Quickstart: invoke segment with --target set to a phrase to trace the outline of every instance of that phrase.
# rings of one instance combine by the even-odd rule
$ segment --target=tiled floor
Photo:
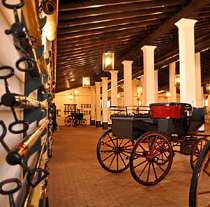
[[[156,185],[148,187],[138,184],[132,177],[128,168],[125,172],[117,174],[113,174],[106,171],[100,166],[97,160],[96,151],[97,143],[100,137],[105,131],[99,128],[88,126],[87,127],[80,126],[76,127],[60,127],[60,131],[54,134],[54,141],[53,158],[49,161],[50,173],[48,191],[50,207],[77,207],[81,206],[92,207],[160,207],[187,207],[188,205],[189,190],[192,173],[190,166],[189,156],[187,156],[176,153],[174,159],[172,167],[168,175],[161,182]],[[209,127],[206,127],[206,133],[210,132]]]

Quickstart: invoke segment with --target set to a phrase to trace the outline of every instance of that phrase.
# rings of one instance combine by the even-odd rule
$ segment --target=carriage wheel
[[[112,130],[110,129],[103,134],[99,140],[98,144],[97,145],[97,157],[100,164],[103,168],[109,172],[116,173],[122,172],[123,171],[127,169],[129,165],[129,160],[130,154],[134,144],[133,140],[115,137],[112,134]]]
[[[86,119],[82,119],[82,126],[86,126],[87,122]]]
[[[171,167],[173,159],[173,150],[170,142],[168,138],[163,133],[159,132],[149,132],[144,134],[139,138],[135,144],[131,153],[130,160],[130,167],[131,173],[134,179],[141,184],[146,185],[152,185],[156,184],[162,180],[168,173]]]
[[[206,206],[210,206],[210,142],[208,142],[205,146],[199,157],[197,162],[192,176],[190,189],[189,204],[190,207],[197,207]]]
[[[66,117],[64,120],[65,126],[67,126],[67,127],[71,126],[71,118],[70,117]]]
[[[195,166],[199,156],[201,153],[201,152],[205,146],[208,141],[209,140],[205,137],[201,137],[203,138],[198,139],[195,143],[192,148],[190,159],[191,168],[194,170]]]
[[[71,124],[75,127],[78,126],[78,119],[73,119],[73,123]]]

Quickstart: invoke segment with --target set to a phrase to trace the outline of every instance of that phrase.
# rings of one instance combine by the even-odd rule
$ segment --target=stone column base
[[[108,129],[108,122],[103,122],[102,125],[102,129]]]
[[[91,126],[95,126],[95,120],[90,120],[90,124]]]
[[[96,121],[96,127],[101,127],[101,122],[100,121]]]

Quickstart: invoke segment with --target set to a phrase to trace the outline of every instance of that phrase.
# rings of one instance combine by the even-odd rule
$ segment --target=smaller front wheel
[[[198,139],[195,143],[192,148],[190,159],[190,162],[192,170],[194,170],[195,166],[197,162],[198,158],[202,151],[208,141],[209,140],[205,137],[201,137],[203,138]]]
[[[129,166],[129,160],[130,154],[134,144],[134,140],[127,139],[116,137],[113,136],[111,128],[103,134],[99,140],[98,144],[97,145],[97,157],[100,164],[106,171],[114,173],[119,173],[125,171]]]
[[[146,185],[152,185],[156,184],[166,177],[171,167],[173,159],[173,150],[170,142],[168,138],[163,133],[159,132],[149,132],[142,135],[136,142],[131,153],[130,160],[130,167],[131,173],[134,179],[141,184]]]

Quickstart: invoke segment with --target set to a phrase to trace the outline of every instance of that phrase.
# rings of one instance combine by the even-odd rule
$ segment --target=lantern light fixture
[[[82,79],[82,83],[83,87],[88,87],[89,89],[90,85],[90,77],[83,77]]]
[[[178,75],[175,75],[175,82],[174,83],[176,87],[180,87],[180,81],[181,83],[180,74],[176,74]]]
[[[74,99],[73,98],[73,95],[71,95],[73,94],[69,95],[70,100]]]
[[[108,51],[110,52],[104,52],[102,58],[102,69],[103,71],[107,71],[114,70],[114,52]]]
[[[139,84],[137,86],[137,95],[141,95],[139,96],[143,95],[143,86],[141,81],[139,81]]]
[[[210,93],[210,83],[208,84],[206,84],[206,89],[207,93]]]
[[[167,91],[166,94],[167,97],[170,97],[171,95],[169,91]]]

